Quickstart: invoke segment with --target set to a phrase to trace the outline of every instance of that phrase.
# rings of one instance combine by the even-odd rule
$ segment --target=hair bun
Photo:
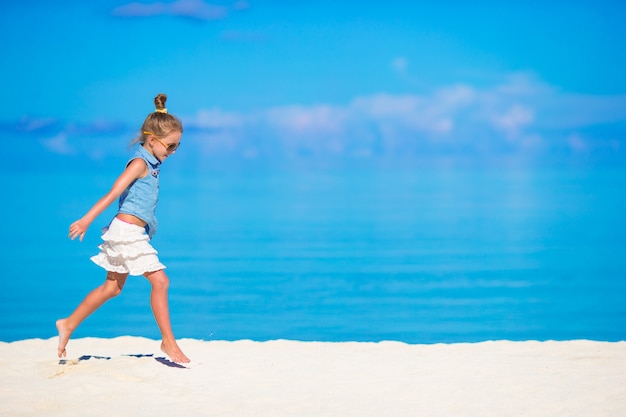
[[[154,102],[156,110],[156,112],[165,113],[167,112],[165,105],[167,98],[166,94],[162,93],[160,93],[154,98]]]

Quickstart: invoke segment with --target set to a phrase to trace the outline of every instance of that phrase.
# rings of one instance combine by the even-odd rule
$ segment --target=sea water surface
[[[177,338],[220,339],[351,341],[397,340],[411,343],[468,342],[498,339],[525,340],[567,339],[624,340],[626,336],[626,170],[581,168],[521,169],[482,169],[260,170],[253,172],[186,172],[163,165],[158,216],[161,226],[153,242],[170,278],[170,311]],[[68,224],[81,216],[107,191],[119,172],[115,170],[71,172],[67,171],[4,173],[2,268],[3,289],[0,293],[0,341],[55,336],[54,320],[69,314],[89,291],[104,281],[105,273],[88,259],[97,252],[101,229],[114,215],[113,207],[95,221],[83,242],[68,240]],[[110,337],[132,335],[160,338],[149,305],[150,286],[143,277],[130,277],[122,294],[102,307],[82,324],[73,337]]]

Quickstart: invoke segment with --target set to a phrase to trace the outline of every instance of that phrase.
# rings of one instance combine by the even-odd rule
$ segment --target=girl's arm
[[[97,216],[103,212],[107,207],[119,197],[134,180],[144,177],[148,174],[148,169],[145,163],[142,159],[138,158],[130,162],[122,173],[117,179],[108,193],[101,198],[82,218],[71,224],[69,236],[73,241],[77,236],[81,242],[89,226]]]

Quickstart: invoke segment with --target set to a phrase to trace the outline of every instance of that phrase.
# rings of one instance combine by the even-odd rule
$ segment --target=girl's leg
[[[104,283],[89,293],[72,314],[66,318],[57,320],[56,325],[59,333],[58,356],[60,358],[66,356],[66,346],[71,335],[81,322],[108,300],[120,294],[128,277],[128,273],[118,273],[108,271],[107,275]]]
[[[169,279],[163,270],[145,273],[144,276],[148,279],[152,286],[151,297],[151,305],[155,319],[162,335],[162,341],[161,350],[169,356],[172,361],[180,363],[187,363],[191,361],[182,351],[177,344],[172,330],[169,312],[168,301],[168,295]]]

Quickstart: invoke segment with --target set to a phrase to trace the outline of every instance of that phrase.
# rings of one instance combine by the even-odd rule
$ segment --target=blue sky
[[[3,28],[0,115],[0,137],[10,141],[11,156],[3,155],[3,165],[33,151],[45,158],[100,160],[126,153],[126,146],[152,108],[151,98],[160,91],[169,94],[168,108],[185,121],[186,158],[233,158],[246,161],[286,158],[343,158],[358,160],[437,157],[487,157],[516,156],[528,159],[561,157],[623,160],[626,151],[626,7],[619,1],[517,2],[484,1],[464,2],[443,0],[438,2],[256,1],[83,1],[65,0],[50,2],[28,0],[3,4],[0,22]]]

